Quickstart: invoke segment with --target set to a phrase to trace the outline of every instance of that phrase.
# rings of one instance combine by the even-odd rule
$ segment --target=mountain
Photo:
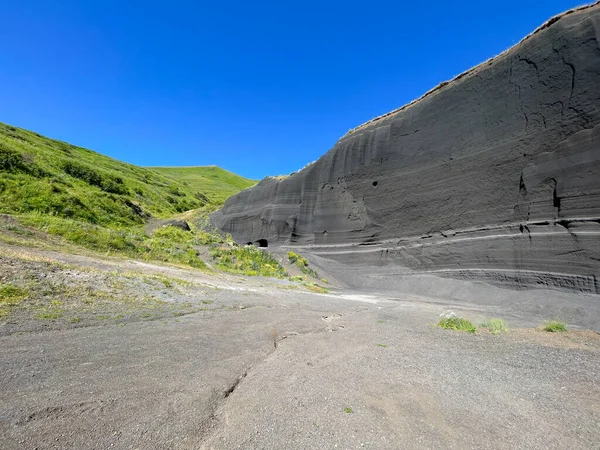
[[[241,242],[302,247],[314,254],[362,267],[388,267],[386,274],[398,278],[424,273],[500,283],[513,287],[544,286],[600,293],[600,36],[600,4],[596,3],[555,16],[512,48],[424,94],[420,99],[351,130],[314,164],[284,179],[269,178],[227,200],[223,209],[212,216],[212,222]],[[378,287],[391,277],[369,276],[348,280],[349,284],[371,283]]]

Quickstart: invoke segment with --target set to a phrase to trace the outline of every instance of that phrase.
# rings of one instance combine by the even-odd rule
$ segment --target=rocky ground
[[[327,295],[308,292],[303,285],[287,281],[216,274],[109,258],[69,255],[2,244],[0,251],[0,280],[21,288],[23,296],[15,302],[0,324],[0,448],[13,449],[139,449],[424,448],[549,448],[594,449],[600,441],[600,334],[579,329],[576,314],[567,333],[547,333],[535,328],[548,310],[534,305],[556,303],[553,313],[572,297],[556,291],[535,291],[535,295],[478,285],[480,301],[465,289],[447,290],[445,298],[410,293],[342,288],[340,269],[328,273],[322,263],[318,272],[330,279],[331,291]],[[439,315],[448,308],[477,322],[491,316],[505,318],[510,331],[495,335],[481,329],[475,335],[435,328]],[[598,300],[596,296],[576,296],[578,309]],[[492,301],[505,292],[509,302]]]

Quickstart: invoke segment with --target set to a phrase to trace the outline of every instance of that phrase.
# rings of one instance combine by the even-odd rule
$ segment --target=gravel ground
[[[454,448],[599,449],[600,438],[600,334],[588,331],[552,334],[532,329],[539,322],[539,315],[510,320],[520,312],[515,296],[503,312],[497,304],[483,305],[471,302],[396,293],[393,297],[339,289],[328,295],[308,293],[265,279],[207,275],[192,271],[116,261],[37,252],[28,259],[45,257],[78,266],[59,269],[96,276],[114,272],[116,264],[125,273],[135,269],[189,281],[164,297],[196,304],[209,298],[211,307],[179,316],[165,315],[149,321],[133,315],[127,321],[96,321],[92,315],[83,327],[57,321],[61,326],[17,331],[6,329],[0,339],[0,449],[193,449]],[[476,321],[490,315],[506,318],[511,331],[502,334],[453,332],[435,327],[439,314],[449,308]],[[162,293],[162,288],[125,276],[123,289],[148,289]],[[547,298],[563,298],[552,291],[540,291]]]

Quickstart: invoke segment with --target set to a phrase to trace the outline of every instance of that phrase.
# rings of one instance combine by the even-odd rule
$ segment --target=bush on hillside
[[[122,178],[102,173],[86,165],[72,161],[66,161],[63,165],[63,171],[67,174],[75,178],[77,178],[91,185],[99,188],[108,193],[121,194],[128,194],[129,192],[126,186],[125,186]]]
[[[239,247],[235,245],[233,246],[218,246],[213,248],[210,252],[211,257],[217,262],[217,266],[226,271],[252,276],[258,275],[268,277],[285,278],[288,274],[275,258],[268,252],[252,246]]]
[[[309,267],[309,263],[307,259],[293,252],[289,251],[287,255],[289,260],[291,264],[294,264],[301,269],[302,272],[314,278],[318,278],[318,273]]]

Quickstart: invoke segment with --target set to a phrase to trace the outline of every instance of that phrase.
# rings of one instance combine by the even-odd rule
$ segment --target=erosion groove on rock
[[[600,3],[555,17],[511,49],[429,92],[421,99],[352,130],[315,163],[284,179],[266,178],[254,187],[229,199],[222,210],[212,216],[213,223],[241,242],[268,241],[270,245],[309,246],[312,253],[354,264],[395,267],[400,274],[427,273],[504,283],[514,287],[538,285],[599,293],[600,266]]]

